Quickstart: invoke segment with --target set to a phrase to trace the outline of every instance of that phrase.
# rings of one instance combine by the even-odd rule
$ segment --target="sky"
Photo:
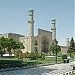
[[[51,21],[54,17],[56,20],[56,27],[57,29],[56,28],[57,35],[56,33],[57,37],[58,42],[59,41],[58,43],[61,45],[65,45],[66,43],[66,38],[70,38],[71,40],[72,36],[73,38],[75,33],[74,28],[75,28],[74,24],[75,26],[74,21],[75,23],[74,18],[75,17],[74,12],[75,10],[74,9],[75,5],[74,7],[74,0],[0,0],[0,34],[12,32],[10,33],[16,33],[21,34],[27,36],[28,34],[28,11],[29,9],[33,9],[34,11],[34,17],[35,25],[34,23],[35,31],[35,35],[37,35],[38,29],[39,28],[44,29],[50,31],[51,31]]]

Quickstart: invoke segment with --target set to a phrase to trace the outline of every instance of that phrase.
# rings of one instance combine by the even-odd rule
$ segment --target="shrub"
[[[36,60],[37,58],[36,52],[35,54],[33,51],[30,55],[30,59],[32,60]]]
[[[10,67],[8,68],[15,67],[21,67],[22,65],[22,61],[20,60],[0,60],[0,68],[5,68]]]
[[[67,59],[67,55],[66,54],[62,56],[63,61],[65,59]]]
[[[41,53],[41,59],[44,60],[45,58],[45,54],[43,53]]]

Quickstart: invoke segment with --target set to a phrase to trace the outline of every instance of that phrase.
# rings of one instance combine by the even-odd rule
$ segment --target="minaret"
[[[52,33],[52,41],[54,42],[56,39],[56,19],[53,19],[52,22],[52,29],[51,27]]]
[[[69,38],[66,38],[66,46],[69,47]]]
[[[34,21],[33,16],[34,14],[33,13],[34,11],[33,10],[29,10],[29,17],[28,21],[29,31],[29,36],[34,36]]]
[[[34,16],[33,12],[35,11],[32,10],[27,11],[29,12],[28,19],[29,32],[29,51],[32,52],[34,51],[34,21],[33,16]]]

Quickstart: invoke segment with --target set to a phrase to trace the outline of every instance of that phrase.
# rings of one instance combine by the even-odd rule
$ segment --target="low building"
[[[19,40],[20,37],[24,37],[24,35],[13,33],[6,33],[4,34],[0,34],[0,37],[9,38],[10,37],[16,40],[16,41],[20,41]]]

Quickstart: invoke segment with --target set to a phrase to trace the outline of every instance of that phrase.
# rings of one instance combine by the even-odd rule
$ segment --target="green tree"
[[[7,45],[7,50],[9,53],[10,56],[12,52],[11,51],[12,49],[15,55],[16,55],[18,49],[24,49],[24,47],[22,43],[13,39],[14,38],[8,38]]]
[[[41,54],[37,52],[39,51],[36,49],[35,48],[34,52],[31,52],[30,55],[30,59],[33,60],[38,60],[36,59],[41,58]]]
[[[12,38],[7,38],[1,37],[0,40],[0,53],[2,57],[3,55],[3,54],[5,51],[6,49],[9,53],[10,56],[12,53],[13,51],[15,55],[15,52],[19,49],[24,49],[23,43],[20,42],[15,40]]]
[[[3,57],[3,53],[2,46],[0,43],[0,51],[1,57]]]
[[[58,44],[57,40],[54,40],[54,44],[53,42],[51,46],[50,47],[50,51],[51,49],[52,53],[56,55],[56,61],[55,61],[57,64],[57,56],[58,52],[62,51],[61,50],[60,46]]]
[[[24,53],[24,58],[29,58],[30,57],[30,53],[28,51]]]
[[[7,52],[8,50],[10,57],[12,53],[11,52],[12,47],[13,49],[14,42],[13,44],[13,39],[12,38],[8,38],[7,43]]]
[[[45,58],[45,53],[43,51],[41,54],[41,59],[44,60]]]
[[[17,50],[16,53],[16,55],[15,55],[18,59],[22,59],[23,58],[23,54],[21,50]]]
[[[70,43],[70,45],[68,51],[70,53],[70,57],[72,57],[72,52],[74,52],[75,50],[75,45],[73,37],[72,36]]]
[[[14,53],[17,58],[18,52],[20,52],[23,57],[22,53],[23,54],[21,50],[22,49],[26,48],[22,45],[24,44],[20,42],[16,42],[14,46],[13,47]]]
[[[2,57],[5,52],[5,48],[7,47],[7,38],[1,37],[0,40],[0,53]]]
[[[30,57],[31,60],[36,60],[37,58],[37,57],[35,53],[36,52],[31,52]]]

